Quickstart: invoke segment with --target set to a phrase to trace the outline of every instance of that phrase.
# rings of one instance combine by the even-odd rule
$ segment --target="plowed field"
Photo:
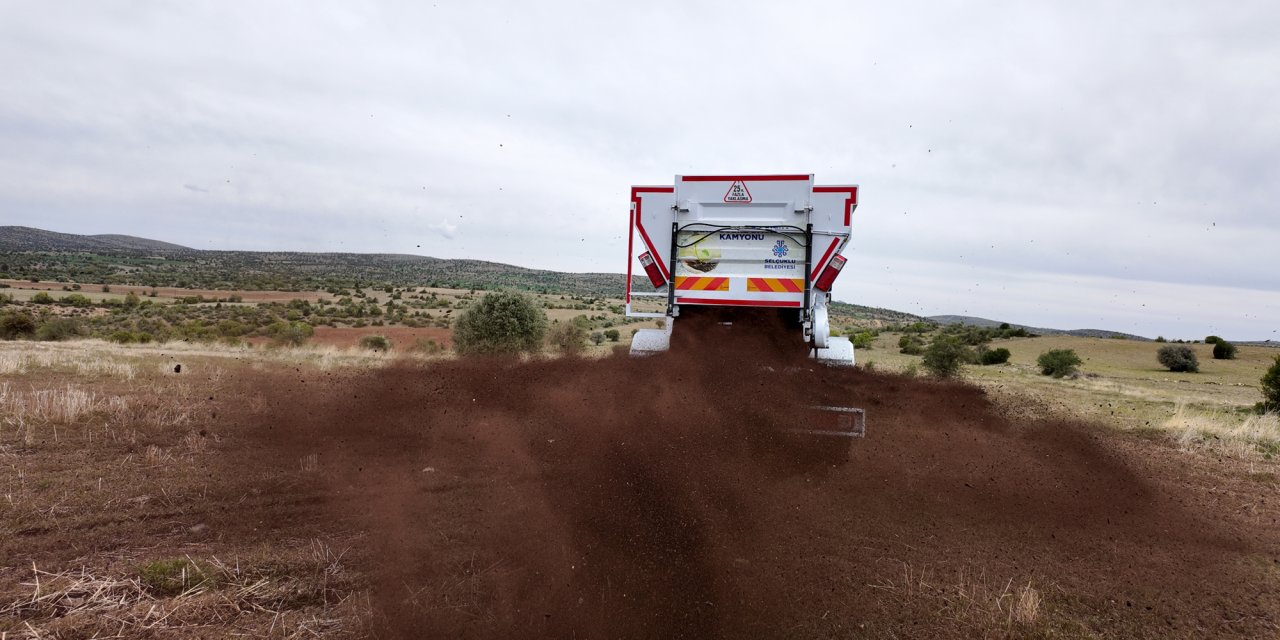
[[[1069,422],[1014,420],[976,387],[761,357],[744,346],[637,360],[446,361],[362,371],[240,369],[208,406],[207,434],[216,441],[187,490],[126,513],[89,509],[60,528],[28,528],[2,546],[10,589],[33,560],[52,567],[125,549],[164,546],[196,557],[311,538],[353,540],[346,562],[358,577],[287,606],[302,610],[357,593],[362,622],[343,633],[392,638],[1026,637],[1273,637],[1280,621],[1280,550],[1274,480],[1249,479],[1232,460],[1203,460],[1099,426]],[[811,405],[858,406],[868,410],[868,436],[846,447],[785,432],[821,420]],[[240,627],[232,613],[181,629],[138,632],[143,636],[215,637]],[[109,619],[54,622],[29,617],[69,638],[115,628]],[[247,627],[259,636],[277,633],[265,618]],[[20,632],[18,617],[0,623]]]

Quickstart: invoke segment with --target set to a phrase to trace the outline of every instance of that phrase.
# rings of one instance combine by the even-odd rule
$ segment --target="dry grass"
[[[899,574],[868,586],[873,589],[890,592],[899,597],[895,600],[912,609],[924,609],[926,615],[946,618],[959,630],[958,637],[1023,637],[1046,622],[1042,590],[1035,587],[1032,581],[1017,582],[1012,578],[994,581],[985,571],[966,568],[947,578],[941,578],[928,568],[917,568],[903,561]]]
[[[1280,451],[1280,415],[1274,413],[1262,415],[1231,412],[1196,410],[1190,408],[1184,403],[1179,403],[1171,417],[1162,423],[1162,427],[1171,431],[1182,449],[1189,451],[1209,448],[1242,457],[1260,454],[1268,457]]]
[[[219,629],[252,629],[252,637],[291,638],[348,637],[358,634],[368,605],[350,589],[352,576],[343,562],[347,551],[335,551],[322,540],[313,540],[297,554],[298,560],[288,573],[213,558],[197,559],[188,556],[145,562],[134,576],[95,570],[85,567],[57,573],[32,566],[30,579],[21,584],[31,592],[0,607],[0,619],[24,621],[13,638],[79,637],[126,638],[145,636],[179,637]]]

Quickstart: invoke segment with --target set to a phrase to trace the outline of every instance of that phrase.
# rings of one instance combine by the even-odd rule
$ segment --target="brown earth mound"
[[[1269,549],[1205,515],[1160,479],[1145,477],[1108,450],[1103,433],[1090,426],[1057,422],[1018,424],[1006,419],[977,387],[825,367],[783,357],[759,342],[729,345],[714,349],[693,349],[642,360],[460,361],[268,381],[272,400],[263,412],[242,409],[229,419],[242,425],[243,468],[293,464],[315,453],[326,484],[322,502],[251,515],[277,531],[314,521],[368,530],[367,566],[376,637],[577,638],[1101,636],[1114,637],[1256,636],[1275,632],[1277,602]],[[783,433],[824,419],[811,405],[859,406],[868,410],[868,436],[849,447]]]

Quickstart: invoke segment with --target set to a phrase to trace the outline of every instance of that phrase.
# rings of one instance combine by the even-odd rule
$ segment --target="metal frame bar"
[[[812,406],[811,409],[837,413],[840,426],[844,426],[844,422],[841,418],[849,418],[850,427],[847,431],[835,430],[807,429],[792,429],[786,430],[790,433],[809,435],[856,438],[861,438],[865,437],[866,426],[865,411],[860,408],[828,406]]]

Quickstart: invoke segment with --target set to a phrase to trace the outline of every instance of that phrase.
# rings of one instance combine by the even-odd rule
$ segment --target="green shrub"
[[[969,359],[973,357],[973,351],[966,346],[959,337],[948,335],[937,335],[924,351],[922,365],[933,375],[946,378],[958,375],[963,365]]]
[[[980,352],[980,364],[987,365],[1004,364],[1009,360],[1011,353],[1009,349],[1005,348],[999,348],[992,350],[984,350]]]
[[[27,313],[19,311],[11,311],[0,315],[0,339],[11,340],[33,336],[36,330],[35,320]]]
[[[109,341],[121,344],[129,344],[137,341],[137,337],[131,331],[114,331],[108,338]]]
[[[80,308],[90,307],[93,303],[89,298],[82,294],[74,293],[63,297],[59,301],[60,303]]]
[[[853,345],[856,349],[870,349],[875,336],[871,331],[864,331],[852,336],[851,341]]]
[[[545,312],[527,296],[512,292],[493,292],[485,295],[479,302],[472,305],[462,312],[456,322],[454,330],[455,349],[461,355],[486,355],[513,354],[539,351],[546,333],[547,323]]]
[[[1213,359],[1226,360],[1235,359],[1237,354],[1237,348],[1233,343],[1220,339],[1213,343]]]
[[[85,332],[80,322],[72,318],[54,317],[43,321],[36,330],[35,334],[36,340],[47,341],[61,341],[82,336]]]
[[[590,334],[590,339],[592,343],[598,346],[603,342],[605,338],[602,332],[597,331]]]
[[[1215,344],[1223,340],[1221,337],[1214,335],[1208,335],[1203,341],[1207,344]]]
[[[1070,375],[1076,372],[1076,368],[1083,362],[1072,349],[1053,349],[1043,353],[1038,357],[1037,362],[1042,374],[1058,378]]]
[[[381,335],[366,335],[361,338],[359,343],[362,348],[377,351],[388,352],[391,347],[391,343],[389,339]]]
[[[1273,364],[1262,377],[1260,381],[1262,391],[1264,398],[1263,409],[1270,411],[1280,411],[1280,355],[1277,355]]]
[[[587,336],[586,329],[574,322],[559,322],[551,326],[547,336],[547,341],[555,350],[568,355],[572,355],[581,351]]]
[[[607,339],[612,342],[619,342],[620,338],[620,332],[616,329],[608,329],[603,333]]]
[[[44,291],[40,291],[32,297],[31,301],[36,304],[50,304],[54,302],[54,300],[50,294]]]
[[[1185,346],[1166,346],[1160,348],[1157,354],[1157,358],[1161,365],[1174,372],[1198,372],[1198,360],[1193,348]]]

